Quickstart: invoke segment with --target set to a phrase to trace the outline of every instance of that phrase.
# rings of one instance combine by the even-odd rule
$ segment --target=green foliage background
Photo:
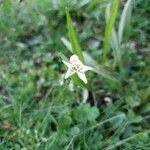
[[[94,59],[99,61],[102,56],[104,38],[105,22],[105,10],[107,3],[113,1],[103,0],[100,1],[96,0],[63,0],[59,1],[53,0],[20,1],[3,0],[0,4],[0,149],[23,149],[21,150],[30,149],[48,149],[56,150],[63,149],[82,149],[86,150],[113,149],[133,149],[148,150],[150,147],[150,92],[149,43],[149,37],[150,25],[149,21],[150,1],[132,0],[132,16],[129,27],[125,33],[121,48],[123,55],[121,62],[125,73],[123,80],[119,80],[119,84],[98,75],[89,74],[89,79],[93,78],[94,96],[90,96],[86,104],[82,104],[82,90],[79,86],[74,86],[68,81],[63,81],[62,74],[66,71],[59,55],[60,52],[69,57],[70,53],[66,48],[61,41],[62,37],[68,37],[65,10],[66,5],[69,9],[78,37],[82,49],[91,54]],[[111,49],[105,65],[113,72],[118,72],[118,67],[112,67],[113,61],[113,56]],[[117,27],[125,0],[121,0],[115,24]],[[112,104],[106,104],[103,97],[109,97],[113,100]],[[135,49],[129,46],[135,42]],[[95,99],[97,102],[97,107],[92,103]]]

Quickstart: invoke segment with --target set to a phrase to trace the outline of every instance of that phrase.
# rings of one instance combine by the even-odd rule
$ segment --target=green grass
[[[68,35],[66,15],[65,14],[65,7],[68,7],[78,38],[82,50],[90,55],[97,63],[103,56],[103,47],[106,23],[105,22],[105,10],[109,0],[103,0],[101,4],[98,0],[92,1],[74,1],[70,2],[66,0],[57,2],[52,0],[24,1],[20,3],[15,3],[10,0],[6,0],[0,3],[0,149],[17,150],[33,149],[56,150],[81,150],[118,149],[133,149],[148,150],[150,147],[150,101],[149,103],[150,96],[149,79],[150,75],[149,68],[149,20],[148,16],[149,8],[149,2],[140,0],[132,1],[132,18],[124,32],[120,28],[121,44],[119,45],[121,53],[121,66],[124,71],[123,76],[119,71],[119,66],[118,61],[114,66],[114,52],[112,44],[106,46],[110,47],[106,59],[104,68],[116,78],[120,82],[116,82],[95,74],[89,73],[88,78],[94,90],[89,93],[89,97],[86,103],[82,103],[82,88],[75,85],[69,80],[64,80],[63,75],[66,70],[58,53],[62,53],[69,58],[71,54],[66,48],[61,41],[62,37],[69,39]],[[124,1],[120,1],[120,4],[114,26],[117,32],[123,8]],[[112,98],[112,104],[107,104],[104,100],[105,96]],[[135,49],[130,48],[128,44],[135,40],[136,45]],[[89,61],[90,59],[84,61]]]

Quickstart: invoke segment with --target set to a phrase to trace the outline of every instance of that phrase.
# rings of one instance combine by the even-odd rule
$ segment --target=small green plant
[[[67,23],[69,34],[70,42],[69,42],[64,38],[62,38],[63,43],[64,43],[69,50],[75,55],[72,56],[77,55],[75,56],[80,58],[79,59],[78,61],[82,63],[78,63],[81,64],[83,63],[90,66],[87,70],[91,70],[101,75],[115,80],[115,78],[114,77],[110,75],[110,73],[105,70],[104,67],[103,67],[100,65],[95,61],[94,60],[87,52],[82,51],[76,35],[71,18],[67,7],[66,9]],[[89,88],[87,89],[92,90],[92,84],[91,86],[88,82],[88,84],[84,76],[84,80],[82,77],[82,80],[85,81],[86,81],[86,82],[85,82],[83,82],[87,84],[84,84],[76,77],[78,76],[73,76],[73,81],[79,85],[80,85],[85,88]],[[70,74],[72,75],[75,73]]]
[[[112,50],[113,48],[114,58],[115,56],[114,62],[115,66],[110,66],[113,68],[117,66],[119,66],[121,72],[123,72],[123,65],[121,59],[122,55],[121,50],[121,46],[123,34],[127,18],[127,16],[131,16],[127,14],[131,6],[131,0],[128,0],[123,11],[119,25],[118,34],[116,32],[114,28],[114,24],[116,19],[117,14],[119,5],[119,0],[114,0],[112,4],[108,4],[106,8],[106,25],[104,37],[104,43],[103,54],[101,58],[102,62],[101,60],[102,65],[94,60],[87,52],[83,51],[82,50],[76,35],[71,18],[67,7],[66,10],[67,24],[70,42],[68,41],[64,38],[61,39],[62,41],[65,45],[73,54],[74,55],[70,57],[70,59],[74,57],[75,55],[77,62],[77,66],[84,66],[83,64],[90,66],[90,68],[83,71],[83,73],[88,70],[91,70],[96,73],[110,79],[117,81],[117,80],[110,72],[105,69],[104,68],[105,63],[108,59],[108,54],[111,46]],[[81,86],[91,91],[93,90],[92,84],[91,83],[87,83],[87,78],[86,80],[85,74],[81,74],[77,72],[78,76],[78,77],[73,74],[77,71],[73,70],[74,66],[70,67],[71,65],[67,62],[64,61],[68,59],[66,57],[65,60],[63,60],[69,69],[66,73],[65,78],[72,76],[72,79],[76,84]],[[79,67],[79,70],[83,70],[81,68]],[[63,58],[65,57],[64,55]],[[121,73],[120,76],[122,75]],[[82,80],[83,82],[80,81]]]

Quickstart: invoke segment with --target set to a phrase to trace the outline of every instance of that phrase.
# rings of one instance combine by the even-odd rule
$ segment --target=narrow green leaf
[[[71,41],[72,49],[74,54],[78,55],[78,56],[83,63],[84,63],[84,59],[82,51],[80,45],[78,41],[77,36],[75,32],[71,18],[69,12],[67,8],[66,9],[66,13],[67,21],[67,25],[69,33],[70,43]]]
[[[111,9],[109,18],[107,23],[106,24],[105,32],[104,37],[104,48],[103,52],[102,61],[105,62],[110,48],[110,43],[112,35],[112,31],[115,21],[116,18],[119,5],[119,0],[114,0],[113,5],[112,3],[112,7]]]
[[[119,64],[121,63],[121,51],[120,46],[118,40],[117,34],[114,28],[113,27],[112,33],[112,37],[111,44],[113,51],[114,56],[115,58],[115,62]]]
[[[61,53],[57,54],[60,55],[58,56],[62,58],[61,59],[67,62],[69,62],[69,61],[65,55]]]
[[[114,73],[109,70],[105,68],[101,65],[96,62],[87,52],[82,53],[84,54],[85,62],[85,64],[94,68],[94,72],[100,75],[105,78],[115,81],[118,81],[114,75]]]
[[[121,52],[119,43],[118,38],[118,36],[114,27],[113,26],[112,31],[111,45],[111,49],[112,48],[115,59],[115,66],[118,62],[119,65],[121,62]],[[110,6],[112,5],[108,4],[106,8],[106,14],[105,12],[106,22],[107,22],[110,15],[110,9],[111,7]]]
[[[70,43],[65,37],[61,37],[61,40],[66,47],[69,51],[73,52],[72,47]]]
[[[136,134],[134,134],[131,136],[122,140],[117,142],[118,143],[115,143],[111,146],[107,147],[106,150],[109,150],[118,149],[116,148],[128,142],[129,141],[130,141],[137,138],[138,137],[140,137],[149,133],[150,133],[149,129],[148,131],[140,132]]]
[[[121,43],[122,42],[124,30],[127,20],[129,20],[129,19],[131,16],[131,4],[132,0],[128,0],[126,3],[122,13],[121,18],[119,24],[118,35],[119,43]]]

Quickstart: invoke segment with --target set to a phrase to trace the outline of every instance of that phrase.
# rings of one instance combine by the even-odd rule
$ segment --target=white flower
[[[71,76],[76,73],[81,80],[86,84],[87,83],[87,79],[85,75],[85,72],[89,70],[93,70],[94,69],[90,67],[83,64],[79,59],[77,55],[72,55],[70,58],[69,62],[63,61],[63,62],[68,68],[67,73],[65,75],[65,79],[69,78]]]

